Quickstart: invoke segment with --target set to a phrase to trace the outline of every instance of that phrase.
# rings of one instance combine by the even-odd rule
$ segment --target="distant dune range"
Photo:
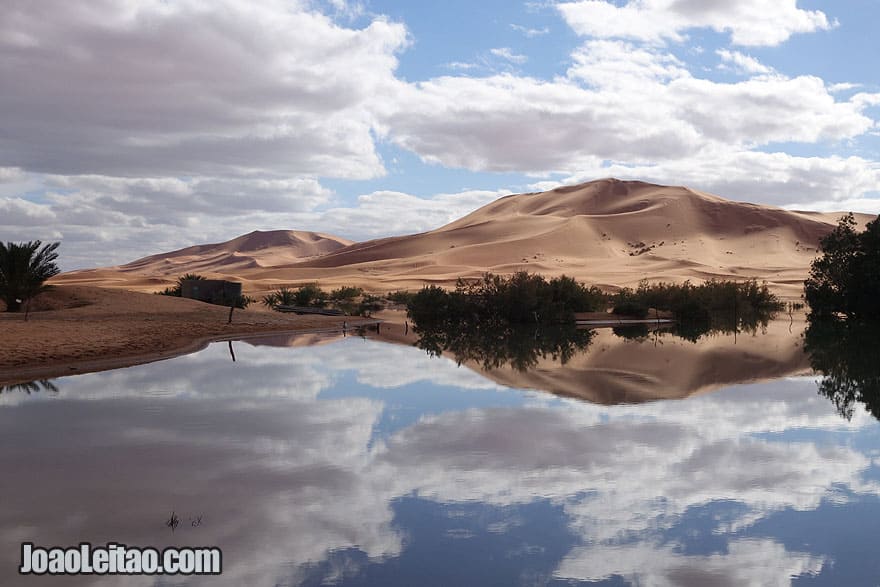
[[[684,187],[660,186],[642,182],[605,179],[539,193],[513,195],[502,198],[440,228],[423,233],[354,243],[342,238],[311,232],[289,231],[254,232],[223,243],[197,246],[154,255],[121,266],[68,272],[52,280],[58,283],[85,284],[151,291],[161,289],[186,272],[243,281],[246,291],[259,293],[283,285],[295,285],[317,281],[323,288],[352,284],[374,291],[417,288],[427,283],[452,284],[459,276],[476,277],[484,272],[507,273],[524,270],[549,276],[564,274],[607,288],[636,285],[640,281],[700,281],[711,278],[756,279],[767,281],[781,295],[798,297],[821,238],[835,226],[842,213],[794,212],[770,206],[734,202]],[[873,215],[856,215],[861,225],[872,219]]]

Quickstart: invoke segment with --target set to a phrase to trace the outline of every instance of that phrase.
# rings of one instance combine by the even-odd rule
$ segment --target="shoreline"
[[[203,350],[213,343],[231,341],[235,342],[261,338],[274,335],[294,335],[343,332],[340,325],[335,327],[278,330],[272,329],[257,332],[251,331],[233,332],[215,336],[203,336],[192,340],[180,347],[165,351],[87,360],[79,360],[48,365],[37,365],[29,367],[0,368],[0,386],[16,385],[30,382],[132,367],[151,363],[195,353]],[[349,327],[366,326],[383,322],[379,320],[363,318],[363,320],[349,321]]]
[[[56,286],[44,302],[50,306],[45,310],[31,313],[27,322],[21,314],[0,314],[0,385],[13,385],[32,381],[127,367],[158,361],[199,351],[213,342],[250,339],[260,336],[340,331],[346,321],[350,327],[376,323],[377,319],[346,316],[297,316],[256,308],[235,311],[231,325],[227,323],[228,308],[180,298],[84,286]]]

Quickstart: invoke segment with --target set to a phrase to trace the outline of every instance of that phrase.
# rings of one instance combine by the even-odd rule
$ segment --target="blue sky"
[[[873,30],[880,7],[873,1],[799,1],[592,0],[422,3],[390,0],[271,0],[255,4],[239,0],[164,0],[5,2],[0,13],[0,75],[11,81],[0,98],[0,239],[61,240],[64,269],[110,264],[196,243],[224,240],[255,229],[318,230],[358,240],[432,229],[504,195],[612,176],[687,186],[735,199],[800,209],[878,211],[880,82],[872,61],[880,51]]]

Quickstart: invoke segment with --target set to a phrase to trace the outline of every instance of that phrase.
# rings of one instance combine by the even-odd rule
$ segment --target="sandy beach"
[[[257,334],[340,329],[344,320],[352,325],[365,320],[351,317],[301,316],[268,311],[260,306],[234,312],[232,323],[228,324],[228,308],[186,299],[86,286],[57,286],[34,303],[37,308],[25,322],[23,313],[0,313],[0,385],[115,368],[154,361],[197,350],[212,341],[246,337]]]

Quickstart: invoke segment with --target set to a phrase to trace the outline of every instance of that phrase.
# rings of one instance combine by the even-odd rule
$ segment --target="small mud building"
[[[193,299],[220,305],[229,305],[242,297],[242,284],[239,282],[235,282],[223,280],[181,280],[181,296],[185,298]]]

